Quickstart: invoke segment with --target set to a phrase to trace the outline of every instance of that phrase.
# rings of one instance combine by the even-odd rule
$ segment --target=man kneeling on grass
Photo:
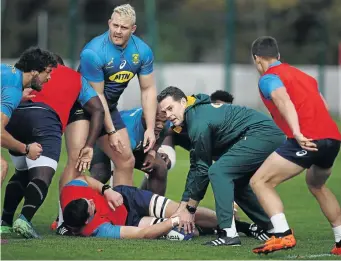
[[[121,185],[113,188],[98,181],[88,176],[82,176],[73,180],[64,187],[61,192],[61,204],[63,212],[64,224],[58,228],[57,233],[61,235],[75,235],[101,237],[119,239],[138,239],[143,238],[152,239],[164,236],[168,239],[179,240],[183,240],[190,239],[193,235],[186,234],[178,231],[179,217],[172,217],[178,208],[179,204],[162,196],[134,187]],[[201,227],[209,229],[213,232],[217,225],[216,213],[212,210],[205,208],[198,208],[196,215],[196,224]],[[199,235],[198,230],[194,234]]]

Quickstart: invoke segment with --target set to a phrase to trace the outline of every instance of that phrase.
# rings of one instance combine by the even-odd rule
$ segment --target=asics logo
[[[122,69],[123,69],[126,64],[126,60],[123,60],[120,65],[119,68]]]
[[[297,152],[296,153],[297,156],[301,157],[307,154],[308,152],[306,150],[302,150]]]

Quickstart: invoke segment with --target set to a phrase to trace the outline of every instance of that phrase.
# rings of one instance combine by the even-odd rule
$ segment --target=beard
[[[39,75],[35,76],[34,76],[31,82],[31,88],[36,91],[38,91],[38,92],[42,90],[42,84],[43,84],[40,80],[38,76]]]

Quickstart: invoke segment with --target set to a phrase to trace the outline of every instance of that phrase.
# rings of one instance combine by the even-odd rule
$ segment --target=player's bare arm
[[[304,137],[300,130],[300,127],[297,113],[295,108],[287,92],[285,87],[283,86],[271,92],[271,98],[283,117],[285,119],[293,133],[296,139],[299,143],[302,148],[311,151],[317,151],[316,144],[311,141],[313,140],[308,138]]]
[[[147,75],[140,75],[139,80],[141,91],[141,100],[145,118],[147,128],[145,132],[143,145],[145,149],[145,152],[149,151],[153,147],[155,143],[155,133],[154,135],[155,122],[157,107],[157,102],[156,95],[157,97],[156,86],[153,72]]]
[[[27,157],[33,160],[37,159],[40,155],[42,151],[42,148],[40,144],[36,143],[29,144],[27,145],[17,140],[11,135],[7,132],[5,128],[9,121],[9,119],[5,114],[1,112],[1,147],[18,152],[23,154],[27,154]]]
[[[120,234],[122,239],[153,239],[158,238],[168,233],[172,228],[176,227],[179,223],[179,218],[177,217],[173,217],[175,218],[170,218],[165,221],[148,227],[142,228],[130,226],[122,226],[121,229]]]
[[[103,124],[104,119],[104,115],[105,115],[103,106],[99,97],[93,97],[83,106],[86,111],[91,115],[89,133],[86,142],[84,146],[81,150],[77,162],[76,167],[80,172],[90,168],[90,164],[93,156],[93,148],[96,141],[101,131]]]
[[[123,198],[121,194],[113,190],[112,190],[110,186],[107,186],[107,189],[103,189],[104,184],[89,176],[83,175],[82,175],[77,178],[79,180],[85,181],[89,186],[90,187],[100,193],[105,197],[108,202],[109,206],[114,210],[116,209],[114,208],[121,206],[123,203]]]
[[[104,119],[104,126],[106,131],[107,131],[109,138],[110,146],[114,149],[120,153],[122,153],[122,149],[126,146],[125,145],[120,137],[120,135],[116,130],[114,126],[112,121],[108,104],[104,95],[104,81],[100,82],[93,82],[89,81],[90,84],[95,90],[98,94],[103,106],[105,114]]]

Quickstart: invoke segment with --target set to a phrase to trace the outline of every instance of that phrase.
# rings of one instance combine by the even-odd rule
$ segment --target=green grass
[[[58,199],[57,192],[58,178],[66,162],[65,148],[64,147],[58,169],[50,188],[48,196],[43,205],[34,217],[33,222],[39,233],[43,236],[43,240],[27,240],[14,235],[4,237],[9,243],[1,245],[1,259],[112,259],[169,259],[281,259],[341,259],[334,256],[328,256],[334,241],[333,235],[330,226],[322,214],[316,201],[309,193],[305,183],[305,178],[303,174],[279,186],[278,190],[284,202],[286,215],[291,226],[294,230],[298,243],[294,250],[282,251],[264,256],[258,256],[251,253],[251,249],[259,244],[259,241],[242,237],[242,246],[237,248],[226,247],[212,248],[203,246],[200,244],[212,238],[208,237],[197,238],[187,242],[177,242],[158,240],[117,240],[86,238],[69,238],[57,236],[49,230],[49,226],[56,216]],[[185,150],[177,149],[177,163],[175,169],[170,172],[168,180],[167,196],[174,200],[179,200],[181,195],[189,165],[188,154]],[[341,202],[341,152],[336,161],[333,174],[328,182],[328,186],[336,195],[337,199]],[[214,209],[213,195],[210,187],[201,205]],[[142,178],[141,172],[135,172],[135,184],[139,185]],[[13,166],[11,165],[5,184],[13,173]],[[2,151],[4,155],[10,163],[7,151]],[[245,215],[241,214],[241,219],[247,219]],[[2,194],[2,204],[4,195],[4,188]]]

